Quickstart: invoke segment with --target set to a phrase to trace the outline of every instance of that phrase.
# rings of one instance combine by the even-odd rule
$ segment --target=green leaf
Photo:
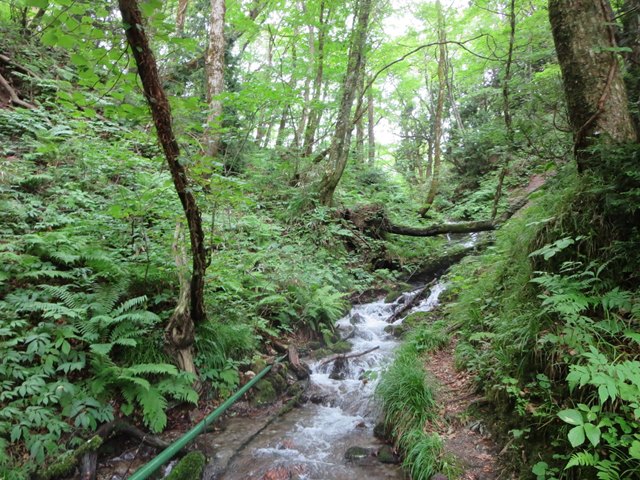
[[[629,449],[629,454],[632,458],[639,459],[640,459],[640,441],[634,440],[631,445]]]
[[[49,46],[57,46],[58,44],[58,36],[55,30],[53,29],[49,29],[44,32],[41,39],[43,44]]]
[[[583,426],[586,435],[591,444],[595,447],[600,443],[600,433],[601,435],[600,429],[596,426],[590,423],[585,423]]]
[[[47,8],[49,3],[48,0],[25,0],[26,7],[27,6],[37,7],[40,8],[45,9]]]
[[[571,444],[574,448],[583,444],[585,440],[584,429],[582,424],[571,429],[568,434],[568,438]]]
[[[532,473],[538,476],[542,476],[546,473],[548,468],[548,464],[545,462],[539,462],[534,465],[532,469]]]
[[[67,49],[71,49],[76,45],[77,41],[78,40],[74,37],[69,35],[63,34],[58,36],[57,45],[63,48]]]
[[[571,425],[581,425],[584,423],[582,415],[578,410],[572,409],[568,409],[560,411],[557,415],[560,419],[565,422]]]

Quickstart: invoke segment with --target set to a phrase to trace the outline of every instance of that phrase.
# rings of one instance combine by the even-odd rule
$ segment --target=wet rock
[[[342,327],[339,331],[340,337],[342,341],[347,340],[351,338],[355,333],[356,328],[352,326],[353,327],[342,329]]]
[[[329,376],[330,379],[335,380],[343,380],[346,378],[348,370],[348,359],[337,357],[334,362],[333,368]]]
[[[377,455],[378,461],[382,463],[389,464],[396,464],[400,463],[400,459],[395,453],[393,449],[388,445],[384,445],[378,450]]]
[[[364,459],[368,457],[372,454],[372,450],[362,447],[354,446],[347,449],[345,453],[345,458],[351,461],[355,461]]]
[[[337,354],[342,354],[350,352],[352,349],[352,345],[348,342],[343,340],[337,342],[333,344],[329,347],[331,351]]]
[[[382,440],[387,440],[390,438],[390,434],[389,430],[385,425],[383,422],[379,422],[374,426],[373,433],[374,437],[379,439]]]
[[[364,323],[364,319],[361,314],[360,314],[356,312],[350,317],[349,322],[352,324],[350,325],[355,325],[359,324]]]

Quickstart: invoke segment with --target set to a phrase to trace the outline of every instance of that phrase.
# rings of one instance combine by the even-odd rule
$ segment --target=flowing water
[[[369,353],[349,360],[343,373],[344,380],[334,380],[330,378],[334,362],[324,365],[319,361],[310,364],[312,371],[308,393],[313,398],[323,400],[317,404],[309,402],[272,422],[234,455],[223,475],[209,475],[209,479],[240,480],[273,480],[280,479],[349,480],[366,478],[367,480],[402,479],[403,475],[399,467],[378,462],[374,455],[382,444],[373,437],[373,428],[380,418],[380,412],[374,397],[375,386],[380,372],[392,359],[398,340],[386,332],[387,320],[397,308],[414,295],[411,291],[392,303],[376,302],[355,306],[347,316],[337,322],[338,329],[350,338],[354,354],[377,348]],[[437,283],[431,288],[430,295],[415,306],[411,311],[428,311],[436,305],[444,284]],[[362,447],[372,454],[363,459],[356,461],[345,459],[345,452],[352,446]],[[250,427],[251,420],[238,419],[233,421],[221,435],[220,442],[236,428]]]

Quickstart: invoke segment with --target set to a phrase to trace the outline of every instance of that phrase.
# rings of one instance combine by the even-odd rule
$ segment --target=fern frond
[[[151,363],[149,364],[140,364],[132,366],[127,368],[126,371],[127,372],[134,375],[149,374],[158,375],[170,375],[174,377],[178,375],[178,370],[175,366],[170,364]]]
[[[165,397],[155,388],[151,388],[146,391],[139,391],[136,397],[143,410],[143,422],[149,427],[152,432],[157,433],[162,431],[165,427],[167,423],[167,417],[165,411],[167,404]]]

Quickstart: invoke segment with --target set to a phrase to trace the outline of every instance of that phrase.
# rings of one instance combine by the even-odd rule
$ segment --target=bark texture
[[[442,6],[439,0],[436,2],[438,17],[438,40],[439,44],[438,49],[438,90],[437,103],[434,118],[434,137],[433,160],[433,166],[431,182],[424,206],[419,212],[420,216],[425,217],[432,205],[438,191],[439,185],[439,175],[441,160],[441,145],[443,121],[444,100],[446,93],[446,67],[447,61],[446,38]]]
[[[333,201],[333,195],[345,169],[348,157],[348,149],[354,124],[351,119],[351,111],[356,93],[360,72],[363,67],[369,21],[372,4],[372,0],[360,0],[358,4],[357,21],[354,28],[348,59],[347,72],[343,84],[341,101],[335,129],[330,148],[327,168],[320,183],[319,192],[319,199],[322,204],[329,206]]]
[[[207,155],[211,157],[217,157],[221,147],[221,131],[223,115],[223,103],[220,97],[224,90],[225,45],[224,26],[226,9],[225,0],[210,0],[209,40],[205,63],[207,90],[207,99],[209,106],[209,110],[207,118]]]
[[[569,121],[574,135],[574,148],[579,171],[583,171],[591,167],[590,162],[592,158],[588,150],[597,140],[613,142],[623,142],[635,140],[636,136],[628,109],[626,90],[620,71],[617,53],[611,50],[616,47],[615,30],[611,24],[608,12],[610,8],[608,0],[549,0],[549,15],[555,45],[561,69],[569,114]]]
[[[168,328],[177,335],[168,335],[171,346],[177,350],[179,359],[185,355],[190,355],[193,338],[194,324],[203,322],[206,318],[203,300],[206,265],[206,253],[200,212],[188,180],[186,170],[179,160],[180,150],[173,131],[170,107],[167,97],[161,85],[155,60],[144,29],[141,13],[135,0],[119,0],[119,6],[125,26],[126,36],[136,63],[146,99],[150,108],[159,141],[163,149],[177,194],[183,207],[189,230],[192,260],[192,269],[188,294],[189,301],[180,302]]]

